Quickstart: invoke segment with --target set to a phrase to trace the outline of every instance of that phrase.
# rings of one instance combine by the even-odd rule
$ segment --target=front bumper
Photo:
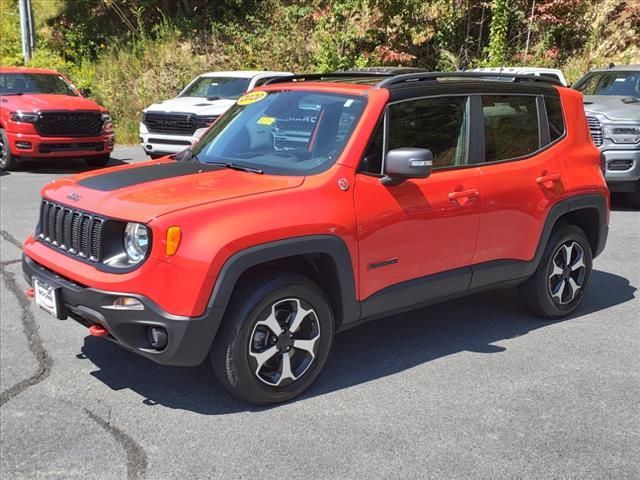
[[[111,133],[93,137],[43,137],[37,134],[7,132],[7,137],[11,153],[17,157],[28,158],[53,158],[84,157],[108,154],[113,151],[115,140],[115,136]]]
[[[140,142],[143,148],[148,155],[164,155],[175,154],[183,151],[198,141],[208,128],[197,129],[192,135],[177,135],[149,132],[145,124],[141,123],[139,125]]]
[[[98,290],[83,286],[62,277],[42,266],[27,256],[23,254],[22,267],[26,281],[32,286],[34,276],[56,289],[59,297],[60,314],[62,318],[70,317],[87,327],[98,324],[105,328],[109,333],[106,338],[133,352],[150,359],[159,364],[177,366],[196,366],[203,362],[207,355],[222,319],[224,308],[214,307],[207,309],[202,317],[190,317],[173,315],[164,311],[150,299],[141,295]],[[147,337],[147,331],[150,326],[163,327],[168,333],[168,344],[164,349],[159,351],[152,348]],[[135,297],[144,305],[144,310],[115,310],[107,307],[112,306],[115,299],[122,296]]]
[[[606,165],[605,178],[611,192],[633,192],[635,188],[635,183],[640,180],[640,149],[630,150],[605,150],[602,152]]]

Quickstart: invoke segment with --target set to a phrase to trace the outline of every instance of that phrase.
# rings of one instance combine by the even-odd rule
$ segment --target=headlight
[[[10,114],[10,119],[15,122],[28,123],[33,123],[37,122],[40,114],[36,113],[15,112]]]
[[[113,129],[113,125],[111,115],[107,112],[103,113],[102,112],[103,132],[106,133],[112,133]]]
[[[107,112],[103,113],[102,114],[102,121],[106,123],[107,122],[111,122],[112,120],[111,115]]]
[[[615,126],[609,125],[604,125],[604,137],[611,139],[614,143],[623,144],[632,144],[640,142],[640,126],[622,125]]]
[[[145,225],[137,223],[127,223],[124,233],[124,247],[130,264],[136,264],[142,261],[146,256],[149,245],[149,233],[148,229]]]

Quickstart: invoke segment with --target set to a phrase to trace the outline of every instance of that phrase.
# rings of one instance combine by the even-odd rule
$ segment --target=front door
[[[451,96],[416,99],[392,104],[387,109],[384,120],[374,135],[357,176],[355,188],[355,205],[358,225],[360,297],[363,302],[363,315],[368,316],[417,303],[466,289],[470,279],[470,266],[474,253],[478,230],[482,191],[480,169],[469,164],[469,126],[470,102],[468,96]],[[411,179],[394,186],[385,186],[380,181],[384,167],[383,152],[402,147],[430,148],[434,157],[432,174],[426,179]]]

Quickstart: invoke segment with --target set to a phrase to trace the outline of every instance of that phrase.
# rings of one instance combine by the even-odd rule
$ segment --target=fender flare
[[[312,235],[308,236],[294,237],[258,245],[239,251],[233,255],[225,262],[218,275],[208,302],[208,308],[226,308],[229,302],[234,289],[241,275],[246,271],[251,268],[271,261],[308,254],[325,254],[330,256],[335,264],[340,288],[340,305],[342,317],[346,322],[357,321],[360,317],[360,305],[356,297],[356,288],[351,256],[345,243],[340,237],[333,235]]]

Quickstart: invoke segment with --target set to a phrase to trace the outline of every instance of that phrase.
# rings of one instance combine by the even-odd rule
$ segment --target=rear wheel
[[[290,273],[274,273],[240,287],[235,293],[213,346],[210,357],[215,375],[223,386],[234,395],[249,403],[263,405],[287,401],[302,393],[315,381],[327,359],[332,345],[334,330],[332,311],[322,291],[305,277]]]
[[[525,283],[520,286],[520,292],[526,304],[532,312],[544,318],[553,319],[562,317],[570,314],[577,308],[581,301],[591,273],[592,265],[592,253],[589,242],[582,230],[574,225],[563,225],[556,229],[549,241],[537,270]]]
[[[8,171],[15,170],[18,166],[19,161],[17,157],[13,156],[10,150],[9,145],[8,139],[6,133],[4,129],[0,129],[0,170]]]
[[[85,158],[85,162],[88,166],[95,167],[103,167],[107,165],[109,163],[110,159],[110,154],[105,154],[107,155],[102,155],[89,157]]]

